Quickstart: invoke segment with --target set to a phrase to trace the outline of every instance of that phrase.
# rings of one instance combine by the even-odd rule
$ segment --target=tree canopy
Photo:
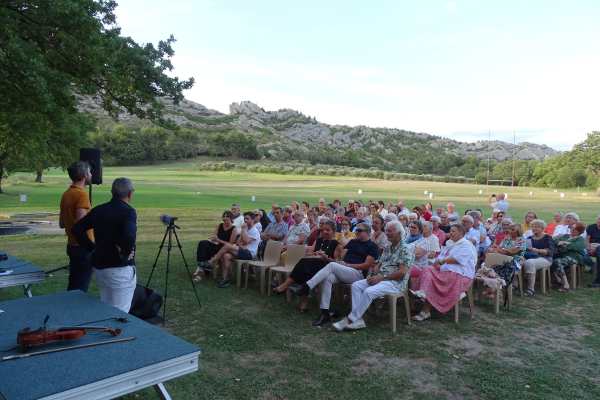
[[[167,97],[176,103],[183,99],[182,91],[193,86],[193,79],[181,80],[168,74],[174,68],[170,60],[174,53],[172,46],[175,39],[171,36],[157,45],[150,44],[140,45],[131,38],[122,36],[114,12],[117,2],[110,0],[84,0],[24,1],[8,0],[0,3],[0,108],[0,180],[7,170],[23,163],[39,163],[45,149],[50,152],[61,146],[73,148],[81,143],[84,129],[89,123],[77,116],[77,95],[95,97],[110,115],[115,116],[123,111],[162,123],[160,98]]]

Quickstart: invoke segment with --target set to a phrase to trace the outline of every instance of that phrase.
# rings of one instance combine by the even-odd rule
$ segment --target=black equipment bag
[[[129,313],[141,319],[145,320],[153,318],[157,316],[163,303],[163,299],[162,296],[151,289],[139,284],[136,287],[132,301],[131,307]]]

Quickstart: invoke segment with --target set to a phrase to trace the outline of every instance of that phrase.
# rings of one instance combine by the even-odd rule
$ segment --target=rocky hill
[[[237,131],[251,136],[255,139],[262,154],[269,158],[284,160],[292,159],[313,161],[316,153],[319,161],[327,161],[329,156],[333,157],[331,163],[354,164],[365,167],[372,165],[391,168],[398,171],[411,172],[430,171],[437,173],[445,173],[443,162],[439,167],[440,171],[433,171],[442,158],[464,159],[471,156],[480,159],[488,159],[488,148],[492,160],[501,161],[511,159],[513,152],[518,160],[540,160],[559,153],[548,146],[524,142],[516,145],[499,141],[468,143],[433,135],[396,129],[359,126],[329,125],[291,109],[268,111],[249,101],[231,104],[229,114],[224,114],[189,100],[185,100],[176,105],[165,101],[165,117],[177,125],[197,131],[202,135],[208,135],[212,133]],[[91,99],[81,99],[80,109],[97,115],[100,126],[106,128],[115,123]],[[130,126],[141,126],[150,124],[124,113],[118,122]],[[455,165],[451,161],[448,166]]]

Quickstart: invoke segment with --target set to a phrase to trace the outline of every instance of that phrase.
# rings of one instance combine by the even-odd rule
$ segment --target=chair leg
[[[470,316],[472,319],[474,312],[474,303],[473,290],[472,286],[468,289],[467,294],[470,312]]]
[[[580,287],[582,287],[583,281],[583,277],[584,267],[583,265],[579,265],[578,268],[578,283]]]
[[[267,278],[268,276],[267,283],[267,288],[266,288],[268,297],[269,296],[271,296],[272,292],[272,278],[273,274],[271,270],[270,269],[267,273]]]
[[[507,311],[510,311],[511,305],[512,307],[513,297],[513,289],[512,285],[509,285],[508,289],[507,287],[507,303],[506,301],[507,307]]]
[[[546,269],[548,268],[543,268],[540,270],[541,274],[541,281],[540,279],[541,286],[541,290],[543,295],[546,295]]]
[[[571,290],[575,290],[577,287],[577,265],[572,265],[570,269],[571,280],[570,285]]]
[[[496,291],[495,299],[494,303],[495,309],[495,314],[499,314],[500,302],[501,290],[503,289],[499,288]]]
[[[392,333],[396,333],[397,329],[397,298],[393,296],[387,296],[389,301],[390,313],[390,320]]]
[[[454,308],[454,321],[457,325],[459,321],[460,303],[460,298],[455,305]]]
[[[546,278],[547,290],[548,288],[547,293],[549,296],[551,293],[551,282],[552,284],[551,271],[549,266],[547,269],[546,267],[546,274],[547,276]]]
[[[246,264],[246,269],[245,267],[246,273],[245,280],[245,284],[244,288],[247,289],[248,287],[249,278],[251,266],[248,264]]]
[[[410,298],[407,290],[406,289],[403,296],[404,300],[405,310],[407,319],[407,323],[410,327],[411,323],[411,317]]]
[[[521,269],[518,274],[519,289],[520,295],[522,298],[524,294],[523,287],[523,270]]]
[[[266,272],[268,271],[267,268],[263,267],[260,267],[258,277],[259,275],[260,283],[259,285],[260,289],[260,293],[261,295],[265,295],[265,290]]]

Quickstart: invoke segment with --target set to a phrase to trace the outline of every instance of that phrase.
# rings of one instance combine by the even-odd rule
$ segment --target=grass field
[[[489,303],[477,304],[475,316],[471,321],[464,312],[459,325],[453,324],[451,316],[436,315],[431,321],[407,328],[400,317],[398,334],[392,335],[389,330],[387,308],[367,316],[368,329],[359,332],[337,334],[328,329],[312,328],[310,322],[318,311],[314,300],[310,315],[300,314],[280,297],[261,297],[257,290],[217,289],[212,281],[203,281],[199,287],[203,308],[197,309],[180,257],[176,257],[170,287],[167,330],[203,348],[200,372],[166,384],[175,399],[378,399],[401,398],[430,399],[600,399],[600,293],[586,288],[566,294],[539,295],[532,299],[517,297],[514,309],[495,316]],[[233,202],[239,202],[243,209],[269,207],[271,203],[288,204],[292,200],[342,199],[404,200],[409,205],[426,202],[424,191],[434,192],[433,206],[452,200],[461,209],[479,207],[486,209],[490,192],[508,192],[512,213],[519,218],[531,208],[547,219],[556,210],[575,210],[589,223],[600,210],[600,200],[592,193],[566,191],[563,199],[554,191],[535,188],[488,188],[475,185],[384,181],[355,178],[300,176],[197,171],[192,162],[147,167],[105,168],[105,185],[94,188],[94,204],[108,200],[109,184],[116,176],[131,176],[136,188],[133,204],[138,211],[138,244],[137,259],[140,282],[147,278],[164,229],[158,218],[163,212],[179,217],[180,234],[188,262],[193,264],[196,243],[212,231],[222,211]],[[57,211],[60,196],[68,183],[63,171],[51,171],[44,184],[34,184],[30,175],[17,174],[10,178],[0,199],[0,214],[39,211]],[[48,269],[66,264],[64,236],[20,235],[0,238],[0,248]],[[61,272],[33,288],[34,294],[54,293],[66,288],[66,273]],[[22,296],[21,289],[0,290],[0,301]],[[126,398],[157,398],[153,391],[144,391]],[[18,194],[28,194],[28,203],[20,204]],[[154,280],[154,287],[163,288],[161,280]]]

